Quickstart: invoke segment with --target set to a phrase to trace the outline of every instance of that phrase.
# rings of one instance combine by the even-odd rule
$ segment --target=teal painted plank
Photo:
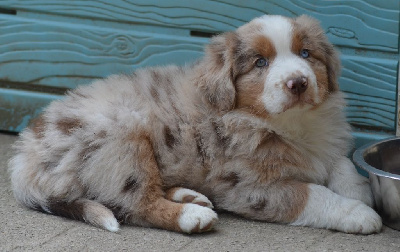
[[[56,95],[18,90],[6,89],[0,88],[0,130],[4,130],[16,132],[19,132],[27,126],[31,119],[37,117],[45,106],[46,106],[53,100],[62,98],[62,96]]]
[[[397,60],[381,59],[343,55],[342,58],[342,77],[339,79],[341,90],[347,94],[347,103],[348,101],[347,115],[349,122],[355,125],[362,126],[370,126],[387,130],[395,131],[396,105],[397,79]]]
[[[139,32],[141,26],[117,23],[76,20],[71,16],[92,17],[98,19],[129,22],[137,21],[148,24],[171,25],[179,28],[218,31],[226,29],[232,29],[246,21],[246,17],[259,15],[260,9],[276,10],[279,14],[294,15],[300,10],[315,16],[321,15],[322,24],[333,41],[337,38],[336,44],[377,50],[396,51],[387,44],[373,45],[371,38],[366,39],[368,46],[361,37],[329,25],[334,18],[336,23],[351,19],[358,24],[349,23],[348,27],[358,27],[357,31],[386,43],[392,39],[375,33],[377,31],[391,34],[398,31],[398,2],[386,1],[377,3],[370,1],[333,2],[313,1],[258,1],[258,8],[254,7],[254,1],[248,1],[245,7],[241,1],[203,1],[189,3],[180,1],[151,2],[131,1],[115,1],[111,3],[102,1],[85,1],[86,5],[79,1],[34,1],[27,0],[22,6],[20,1],[0,1],[0,6],[7,7],[11,6],[29,11],[41,11],[37,13],[17,12],[22,16],[35,16],[38,20],[0,15],[0,79],[7,81],[27,83],[37,85],[71,88],[114,73],[130,72],[137,67],[168,64],[183,64],[193,61],[202,55],[203,44],[208,40],[188,37],[186,33],[171,29],[152,28],[148,30],[160,33]],[[370,126],[394,131],[397,62],[392,55],[378,53],[375,58],[359,49],[356,54],[369,55],[369,57],[355,57],[351,55],[343,55],[343,75],[340,80],[341,87],[348,95],[348,104],[347,115],[351,123],[360,126]],[[147,8],[139,18],[124,11],[129,10],[129,6],[140,6],[131,13],[139,12],[140,7]],[[64,14],[64,17],[50,16],[42,16],[43,12]],[[227,7],[226,15],[221,15],[220,11],[221,7]],[[48,21],[39,19],[51,19],[65,22]],[[201,12],[206,6],[214,8]],[[242,15],[232,15],[240,10]],[[103,13],[104,9],[108,9],[108,14]],[[351,15],[346,18],[339,15]],[[387,28],[381,29],[382,23]],[[146,19],[150,13],[154,15]]]
[[[211,32],[232,30],[255,17],[265,13],[292,16],[307,14],[320,19],[332,42],[338,45],[359,48],[397,52],[399,24],[399,0],[393,0],[378,1],[372,0],[337,1],[273,0],[268,1],[252,0],[247,1],[237,0],[224,0],[214,1],[208,0],[198,1],[176,0],[165,1],[151,0],[116,0],[112,1],[102,0],[91,1],[65,0],[56,1],[46,0],[4,0],[0,2],[0,7],[7,8],[13,8],[24,11],[17,15],[30,15],[37,13],[57,14],[61,19],[63,16],[83,18],[90,22],[94,19],[128,23],[174,27],[185,29],[191,29]]]
[[[74,88],[78,85],[89,83],[95,79],[104,77],[111,74],[132,72],[135,68],[155,65],[182,64],[192,62],[201,56],[206,39],[189,38],[88,26],[81,26],[56,22],[45,22],[9,16],[0,16],[0,28],[2,32],[0,36],[0,80],[47,86],[67,88]],[[361,57],[342,55],[343,72],[340,81],[341,89],[347,93],[349,106],[347,110],[347,115],[351,123],[360,126],[370,126],[390,130],[394,130],[396,99],[396,83],[397,61],[388,59],[372,59],[368,57]]]
[[[183,64],[193,61],[202,54],[205,39],[181,37],[140,32],[79,25],[54,22],[46,22],[21,18],[12,16],[0,16],[0,80],[66,88],[73,88],[80,84],[85,84],[94,79],[121,72],[131,72],[134,68],[148,66],[171,64]]]
[[[383,132],[367,132],[353,131],[352,134],[354,138],[355,149],[356,148],[358,148],[366,144],[373,143],[371,142],[379,141],[384,139],[393,137],[395,136],[394,133],[392,134],[387,133]]]

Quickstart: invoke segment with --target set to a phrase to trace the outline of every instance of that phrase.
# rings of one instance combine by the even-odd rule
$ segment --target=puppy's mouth
[[[303,94],[300,94],[296,95],[291,95],[286,103],[283,108],[281,113],[283,113],[293,108],[308,109],[310,109],[318,104],[315,100],[314,98],[309,95]]]

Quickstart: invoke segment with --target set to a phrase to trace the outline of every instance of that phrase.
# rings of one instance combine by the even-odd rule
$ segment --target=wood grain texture
[[[71,88],[114,73],[128,73],[139,67],[170,64],[183,64],[194,61],[202,55],[203,47],[207,39],[189,36],[191,30],[197,31],[216,32],[232,30],[251,19],[264,13],[270,13],[291,16],[306,14],[313,16],[320,20],[331,41],[343,51],[342,60],[343,69],[339,84],[348,96],[347,118],[354,125],[361,127],[372,127],[390,131],[395,131],[397,66],[398,64],[399,0],[376,1],[372,0],[336,1],[278,0],[263,1],[257,0],[215,0],[190,1],[182,0],[159,1],[153,0],[88,0],[84,1],[68,0],[1,0],[0,8],[17,10],[15,15],[0,15],[0,81],[21,83],[60,88]],[[7,97],[13,91],[13,97],[17,97],[18,91],[26,100],[31,94],[35,102],[29,105],[30,110],[17,106],[19,100],[15,98],[16,102],[6,103],[0,101],[0,108],[6,111],[14,111],[15,116],[7,124],[3,124],[1,129],[8,129],[6,125],[12,125],[10,129],[22,128],[27,117],[31,117],[54,97],[30,92],[0,89],[0,96]],[[8,112],[0,112],[0,117],[11,116]],[[6,13],[15,14],[12,10]]]
[[[42,93],[25,91],[21,90],[16,90],[6,89],[0,88],[0,129],[15,132],[19,132],[27,126],[31,119],[37,117],[45,106],[46,106],[53,100],[62,98],[62,96]]]
[[[377,59],[344,55],[342,57],[342,74],[339,81],[341,89],[346,92],[348,104],[347,111],[348,120],[353,124],[359,126],[370,126],[387,130],[393,130],[395,127],[396,109],[397,69],[397,60]]]
[[[189,38],[114,29],[106,29],[98,27],[52,22],[43,22],[10,16],[0,17],[0,79],[5,81],[28,83],[34,85],[44,85],[57,87],[74,88],[80,84],[86,84],[94,79],[122,72],[128,73],[139,67],[170,64],[182,64],[193,61],[201,55],[205,39]]]
[[[27,11],[29,13],[35,12],[55,14],[60,16],[79,17],[90,21],[95,20],[106,20],[121,23],[121,22],[172,27],[212,32],[232,30],[255,17],[265,14],[279,14],[289,16],[296,16],[302,14],[310,15],[320,20],[332,42],[338,45],[359,48],[397,52],[399,24],[399,0],[378,1],[374,0],[330,1],[284,0],[273,0],[267,1],[251,0],[247,1],[237,0],[206,0],[198,1],[176,0],[163,1],[155,0],[115,0],[111,1],[105,0],[88,1],[78,0],[61,0],[57,1],[47,0],[0,0],[0,7]]]

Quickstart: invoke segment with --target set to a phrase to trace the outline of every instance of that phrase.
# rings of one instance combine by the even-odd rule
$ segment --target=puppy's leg
[[[168,190],[167,190],[166,194],[166,198],[172,201],[182,203],[192,203],[213,209],[213,205],[207,197],[193,190],[180,187],[175,187]]]
[[[309,184],[309,194],[306,206],[300,215],[290,224],[294,225],[309,226],[332,229],[348,233],[354,233],[367,234],[379,232],[382,226],[382,222],[380,216],[371,208],[360,201],[343,197],[331,191],[325,187],[313,184]]]
[[[348,158],[344,157],[339,159],[335,167],[331,172],[328,183],[328,188],[334,192],[345,197],[362,201],[369,206],[373,208],[374,202],[372,193],[368,179],[359,174],[351,161]]]
[[[309,184],[296,181],[279,181],[264,187],[252,188],[250,189],[236,186],[228,192],[222,205],[218,204],[217,206],[253,219],[284,223],[288,223],[292,225],[309,226],[319,228],[324,228],[336,230],[349,233],[358,233],[367,234],[377,232],[381,229],[382,224],[380,216],[371,208],[360,201],[346,198],[341,196],[322,186],[314,184]]]
[[[217,214],[211,209],[196,204],[188,203],[179,203],[173,202],[165,198],[165,194],[162,190],[162,182],[154,155],[151,143],[147,140],[140,141],[140,146],[137,151],[137,157],[139,169],[143,172],[139,190],[141,194],[138,201],[131,208],[131,212],[126,214],[125,222],[146,226],[150,226],[169,230],[189,233],[210,231],[217,220]],[[132,192],[132,198],[138,198],[137,192]]]

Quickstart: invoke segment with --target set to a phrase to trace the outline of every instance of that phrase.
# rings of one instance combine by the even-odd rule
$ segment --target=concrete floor
[[[7,168],[7,161],[12,154],[11,145],[18,137],[0,133],[0,251],[139,251],[275,251],[400,251],[400,232],[384,227],[381,233],[367,236],[346,234],[332,231],[302,227],[293,227],[282,225],[251,221],[226,213],[220,213],[220,218],[215,230],[210,233],[194,235],[185,235],[161,230],[144,228],[132,226],[123,226],[118,233],[111,233],[80,222],[32,211],[18,205],[13,198]]]

